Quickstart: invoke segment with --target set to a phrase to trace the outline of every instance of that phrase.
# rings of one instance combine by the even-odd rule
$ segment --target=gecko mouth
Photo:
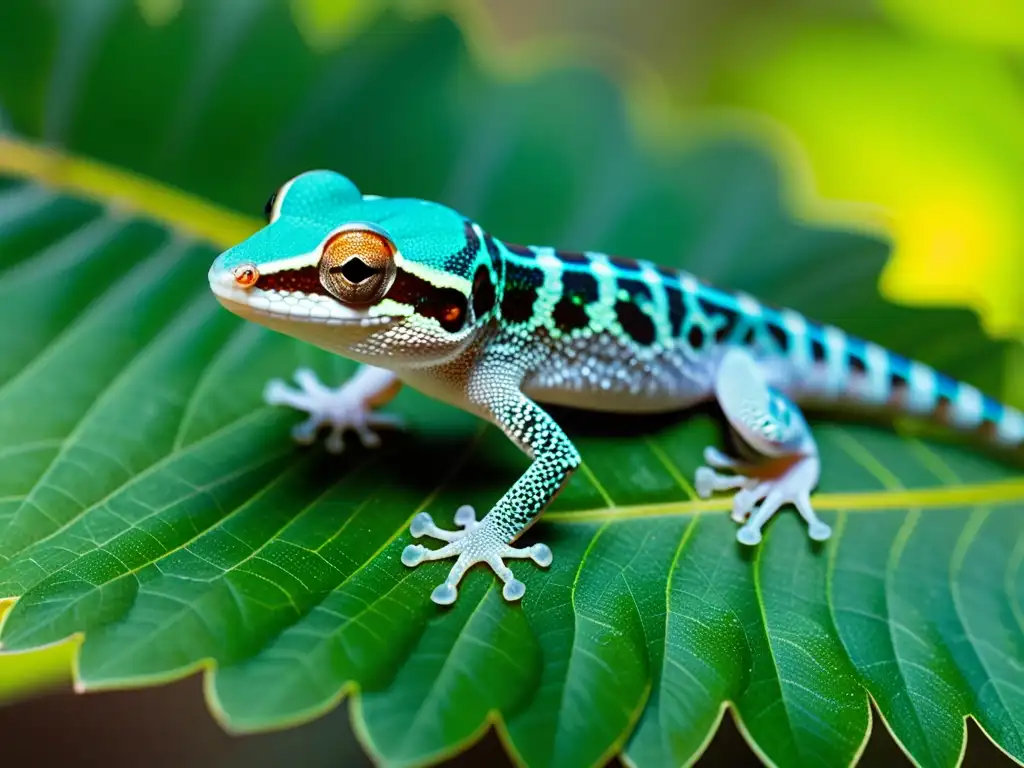
[[[212,291],[220,303],[230,312],[259,321],[260,317],[322,325],[370,327],[382,326],[394,322],[394,318],[387,316],[371,316],[364,310],[353,309],[329,297],[295,291],[262,290],[254,287],[244,288],[238,286],[233,275],[225,270],[210,269],[209,282]]]

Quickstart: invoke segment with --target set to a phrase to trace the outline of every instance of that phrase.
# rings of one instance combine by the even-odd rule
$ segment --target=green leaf
[[[361,738],[377,759],[393,765],[439,761],[497,724],[510,750],[528,765],[591,765],[619,752],[639,767],[690,763],[700,754],[729,703],[756,753],[776,765],[854,762],[871,724],[871,698],[906,752],[920,765],[956,764],[968,715],[1007,753],[1024,760],[1024,485],[1015,466],[949,441],[923,441],[888,425],[814,419],[824,463],[818,505],[836,533],[824,546],[811,544],[793,511],[778,516],[755,551],[738,547],[725,500],[697,502],[689,485],[704,446],[721,441],[714,411],[629,419],[555,412],[581,449],[586,464],[527,538],[549,542],[556,556],[549,570],[517,565],[528,592],[521,606],[506,605],[488,572],[473,570],[452,610],[439,610],[428,598],[447,564],[405,569],[399,561],[412,515],[422,509],[445,521],[461,503],[488,509],[527,463],[496,430],[410,390],[391,404],[411,425],[373,453],[351,444],[341,459],[292,445],[287,434],[297,415],[261,404],[264,382],[306,364],[339,382],[354,366],[229,316],[209,296],[205,273],[216,252],[256,225],[144,180],[148,176],[233,209],[257,214],[269,192],[297,170],[326,166],[345,171],[367,192],[434,198],[456,206],[502,238],[650,257],[843,326],[999,394],[1012,348],[986,340],[966,311],[910,311],[880,301],[874,286],[889,244],[862,226],[799,222],[782,201],[807,197],[746,125],[717,125],[667,151],[638,146],[617,92],[592,71],[563,70],[518,83],[498,81],[470,58],[452,21],[382,16],[335,52],[309,50],[282,4],[195,0],[152,27],[128,0],[60,4],[0,4],[0,58],[35,41],[25,58],[0,59],[0,106],[18,137],[0,145],[0,383],[0,595],[18,598],[0,632],[5,650],[26,650],[84,633],[75,675],[83,690],[152,684],[204,669],[212,711],[233,731],[272,729],[319,715],[350,693]],[[142,181],[81,158],[97,159],[140,175]]]

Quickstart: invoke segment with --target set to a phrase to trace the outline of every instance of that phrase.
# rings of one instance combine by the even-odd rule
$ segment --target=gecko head
[[[210,287],[223,306],[244,318],[336,352],[367,360],[387,357],[394,363],[411,356],[418,362],[447,358],[465,346],[493,308],[497,272],[471,224],[453,210],[437,204],[411,199],[391,199],[361,194],[352,181],[332,171],[317,170],[300,174],[280,187],[266,203],[266,226],[217,257],[209,272]],[[485,265],[490,301],[474,300],[474,290],[481,292],[484,273],[473,279],[478,262]]]

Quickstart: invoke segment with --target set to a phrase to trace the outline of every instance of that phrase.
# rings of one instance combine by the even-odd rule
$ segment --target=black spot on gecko
[[[501,304],[502,317],[508,322],[514,324],[527,323],[532,317],[537,295],[535,290],[516,288],[506,288]]]
[[[512,262],[508,262],[506,269],[506,282],[501,304],[503,317],[510,323],[526,323],[532,318],[539,288],[544,284],[544,274],[539,268]]]
[[[640,262],[634,259],[618,256],[607,255],[607,260],[617,269],[624,272],[637,273],[641,271],[641,267]]]
[[[496,294],[490,271],[486,266],[481,264],[477,269],[474,278],[472,290],[472,303],[475,320],[479,320],[486,317],[494,308],[496,303]]]
[[[850,352],[848,355],[848,363],[850,370],[863,374],[867,372],[867,365],[865,360],[858,353]]]
[[[563,296],[585,305],[596,302],[599,297],[599,290],[596,278],[588,272],[567,271],[562,274]]]
[[[539,267],[510,262],[507,266],[506,273],[506,287],[510,289],[529,289],[535,291],[543,285],[544,281],[544,274]]]
[[[563,296],[555,306],[552,316],[558,329],[565,333],[588,326],[589,318],[585,310],[586,305],[596,302],[599,297],[599,288],[596,278],[589,272],[567,270],[562,273],[562,290]]]
[[[687,334],[687,340],[689,344],[694,351],[698,351],[703,347],[705,340],[705,334],[703,328],[697,325],[692,325]]]
[[[717,342],[721,343],[730,337],[736,327],[740,317],[740,313],[732,309],[725,307],[719,307],[712,316],[721,318],[724,320],[715,332],[715,338]]]
[[[654,324],[650,317],[635,303],[631,301],[618,301],[615,305],[615,309],[618,320],[625,332],[637,343],[644,346],[649,346],[654,342],[656,334]]]
[[[588,264],[590,260],[588,256],[581,252],[556,250],[554,254],[563,264],[574,265],[584,265]]]
[[[812,337],[810,345],[811,347],[811,353],[812,359],[816,362],[824,362],[826,359],[826,349],[822,341],[818,338]]]
[[[780,326],[770,322],[765,325],[768,332],[778,345],[779,350],[783,353],[788,352],[790,339],[788,333]]]
[[[531,247],[506,242],[504,245],[510,252],[518,256],[531,259],[535,259],[536,255]]]
[[[686,309],[681,289],[673,285],[666,284],[664,287],[667,300],[670,327],[673,338],[679,338],[686,316]]]
[[[680,270],[662,265],[658,264],[654,264],[654,268],[663,279],[673,283],[678,281],[680,277]]]
[[[577,303],[567,296],[563,296],[555,306],[552,315],[554,321],[557,328],[564,333],[566,333],[586,327],[590,320],[582,303]]]

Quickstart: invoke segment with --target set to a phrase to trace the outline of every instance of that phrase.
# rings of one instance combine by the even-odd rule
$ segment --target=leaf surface
[[[264,382],[304,364],[339,382],[354,366],[229,316],[209,296],[205,270],[247,222],[143,180],[128,181],[95,159],[236,210],[257,212],[271,190],[298,170],[323,166],[341,169],[369,193],[434,198],[459,208],[505,239],[653,258],[843,326],[1000,394],[1010,346],[987,341],[966,311],[910,311],[880,301],[875,287],[889,244],[860,227],[799,221],[787,207],[793,181],[742,125],[668,151],[641,147],[630,131],[619,95],[591,71],[562,70],[519,83],[497,81],[468,55],[451,21],[384,15],[335,51],[309,50],[280,3],[190,2],[158,27],[149,27],[132,2],[80,2],[0,5],[0,52],[18,29],[32,29],[52,47],[0,72],[0,106],[19,137],[0,146],[0,393],[0,596],[18,598],[0,633],[5,650],[30,649],[84,632],[76,675],[85,690],[156,683],[205,668],[213,711],[232,730],[263,730],[314,717],[355,691],[357,726],[369,750],[389,765],[441,760],[497,722],[510,750],[529,765],[592,765],[620,752],[640,767],[689,763],[699,755],[729,702],[757,754],[778,765],[851,763],[867,736],[872,698],[903,747],[922,766],[956,764],[968,714],[1009,754],[1024,759],[1024,574],[1024,487],[1018,468],[962,446],[916,438],[888,426],[815,418],[824,464],[817,504],[836,533],[824,546],[812,545],[792,510],[777,517],[756,551],[737,546],[724,501],[696,502],[690,483],[704,446],[722,441],[713,410],[656,418],[592,418],[557,410],[586,462],[528,539],[547,541],[556,554],[549,570],[517,565],[528,591],[521,607],[504,604],[489,572],[473,570],[452,610],[439,610],[428,598],[448,564],[405,569],[399,561],[412,515],[425,509],[444,522],[463,503],[485,511],[525,467],[525,459],[495,429],[409,390],[390,406],[411,424],[374,453],[350,444],[341,459],[292,445],[287,434],[297,415],[261,404]],[[46,155],[38,140],[62,146],[64,155]]]

